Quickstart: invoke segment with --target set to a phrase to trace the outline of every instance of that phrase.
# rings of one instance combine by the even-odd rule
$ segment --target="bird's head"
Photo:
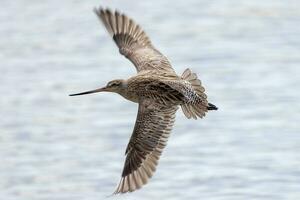
[[[107,85],[105,87],[105,91],[112,92],[114,92],[119,93],[123,88],[124,90],[125,85],[126,85],[124,80],[120,79],[115,79],[117,80],[113,80],[107,83]]]
[[[73,94],[69,95],[72,96],[83,95],[88,94],[100,92],[111,92],[120,93],[126,86],[125,80],[121,79],[116,79],[116,80],[109,81],[105,87],[102,87],[97,89],[84,92]]]

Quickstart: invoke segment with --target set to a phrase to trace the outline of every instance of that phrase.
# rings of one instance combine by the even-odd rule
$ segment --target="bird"
[[[132,62],[136,69],[137,74],[127,79],[118,79],[110,81],[104,87],[79,93],[70,94],[70,96],[82,95],[103,92],[109,92],[116,93],[120,95],[131,102],[138,103],[138,112],[134,128],[125,152],[126,157],[120,181],[113,194],[118,194],[132,192],[140,188],[146,184],[153,175],[156,170],[160,157],[166,145],[175,120],[175,114],[180,106],[185,116],[189,119],[203,118],[208,111],[219,109],[213,104],[208,102],[204,87],[196,74],[188,68],[183,72],[181,76],[177,75],[168,59],[156,49],[143,29],[131,18],[117,10],[113,11],[108,8],[99,7],[93,10],[105,27],[119,49],[120,53]]]

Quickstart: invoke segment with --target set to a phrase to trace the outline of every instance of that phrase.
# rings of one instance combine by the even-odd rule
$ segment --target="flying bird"
[[[70,96],[82,95],[100,92],[111,92],[119,94],[128,100],[139,104],[137,117],[132,135],[125,152],[126,158],[121,179],[114,193],[115,194],[135,191],[145,185],[152,176],[156,169],[159,159],[166,144],[175,120],[175,114],[179,106],[180,106],[184,114],[188,119],[193,118],[195,119],[204,117],[209,110],[217,110],[216,106],[208,102],[205,90],[196,74],[189,69],[186,69],[181,76],[177,75],[166,57],[156,49],[142,28],[130,18],[120,12],[102,8],[94,8],[94,11],[107,30],[119,49],[119,52],[132,62],[137,70],[137,74],[125,80],[121,79],[111,80],[106,86],[97,89],[75,94],[71,94]]]

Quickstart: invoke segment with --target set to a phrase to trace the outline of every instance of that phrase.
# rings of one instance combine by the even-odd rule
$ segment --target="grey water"
[[[137,105],[127,101],[114,94],[101,94],[69,98],[68,94],[96,88],[113,79],[128,77],[136,73],[132,64],[118,53],[117,48],[92,11],[94,7],[100,5],[120,10],[135,19],[146,31],[155,46],[169,58],[179,75],[188,67],[197,73],[206,89],[209,101],[220,107],[218,111],[208,113],[202,120],[187,120],[179,109],[174,128],[155,175],[145,187],[133,193],[107,198],[112,199],[191,199],[232,200],[261,199],[280,200],[284,199],[295,200],[300,198],[300,2],[296,0],[264,0],[242,1],[228,0],[144,1],[122,0],[101,1],[97,0],[85,1],[74,0],[64,1],[53,0],[33,1],[18,0],[14,1],[5,0],[1,2],[0,23],[0,200],[60,200],[105,199],[113,192],[119,180],[123,166],[125,149],[135,122]]]

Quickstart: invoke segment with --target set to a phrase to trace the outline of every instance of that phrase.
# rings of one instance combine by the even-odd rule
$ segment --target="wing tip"
[[[98,15],[105,9],[101,6],[98,7],[94,7],[93,9],[93,13],[94,12]]]
[[[106,8],[102,6],[97,6],[99,7],[95,7],[93,8],[93,12],[95,12],[98,16],[106,14],[108,15],[121,16],[126,16],[122,13],[117,9],[116,8],[113,12],[110,8],[106,7]]]

